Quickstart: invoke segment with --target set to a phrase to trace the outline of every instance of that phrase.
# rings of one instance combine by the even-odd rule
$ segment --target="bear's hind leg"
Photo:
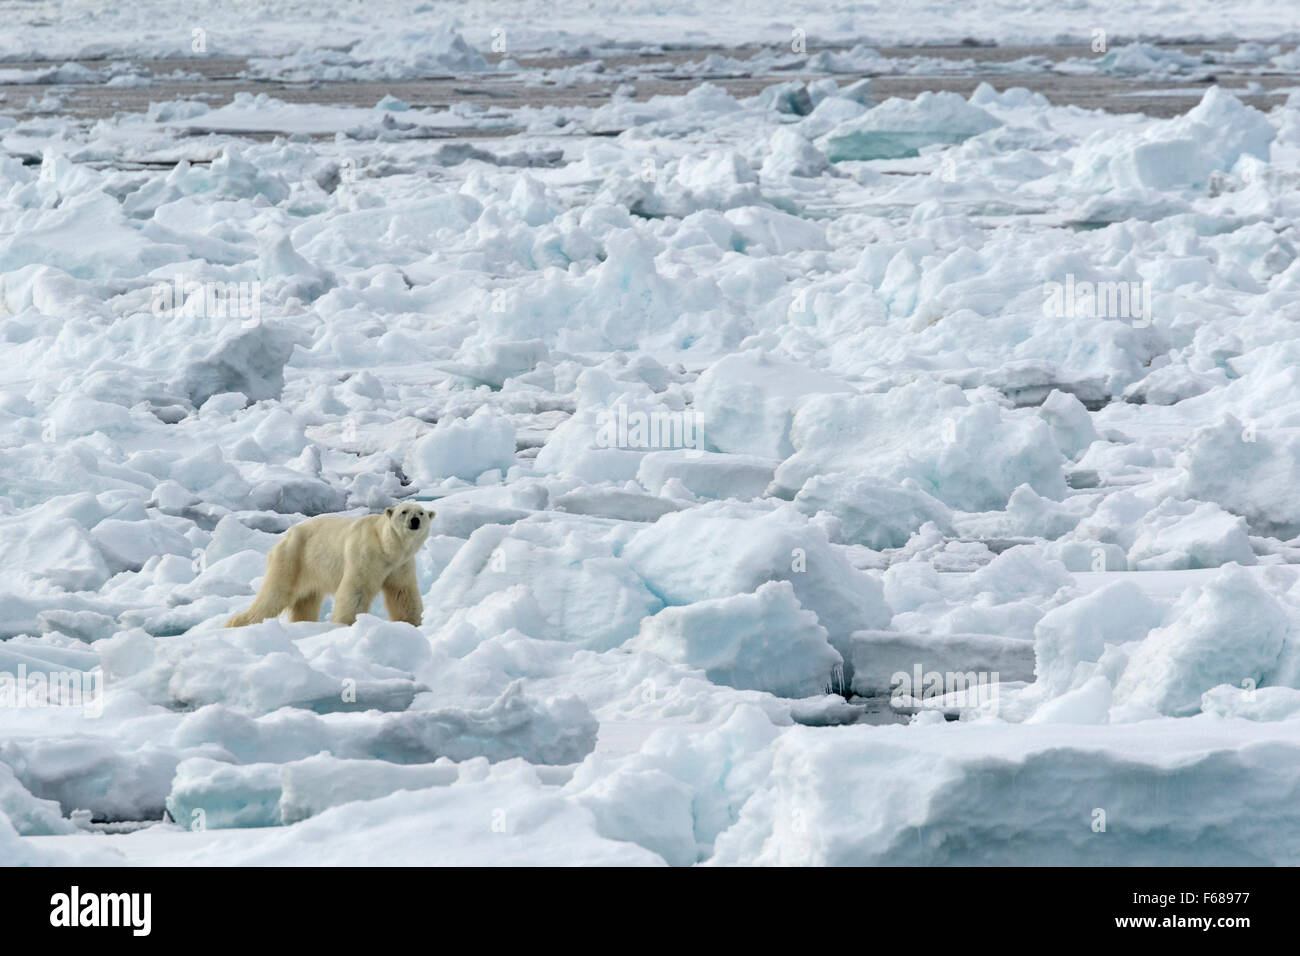
[[[307,621],[314,622],[319,621],[321,606],[323,602],[323,596],[314,594],[302,597],[295,601],[291,608],[291,622]]]
[[[404,621],[418,627],[422,624],[423,610],[414,561],[408,561],[395,570],[384,582],[382,588],[385,604],[390,620],[395,621]]]
[[[252,604],[247,610],[230,618],[226,624],[227,628],[251,625],[277,616],[290,605],[293,596],[290,590],[295,574],[292,557],[287,553],[281,544],[277,544],[268,555],[266,572],[263,583]]]
[[[267,587],[273,583],[269,576],[267,581],[259,592],[251,606],[245,611],[230,618],[225,627],[239,627],[254,624],[270,618],[277,617],[289,604],[290,596],[277,586]]]

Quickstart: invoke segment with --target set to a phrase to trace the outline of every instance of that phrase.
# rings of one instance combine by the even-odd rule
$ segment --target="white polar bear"
[[[320,516],[292,526],[269,552],[265,579],[250,609],[229,619],[227,628],[254,624],[290,609],[292,621],[317,621],[325,594],[334,594],[333,622],[350,626],[359,614],[365,612],[382,589],[389,618],[420,626],[423,610],[413,557],[427,539],[434,514],[409,501],[378,514],[359,517]]]

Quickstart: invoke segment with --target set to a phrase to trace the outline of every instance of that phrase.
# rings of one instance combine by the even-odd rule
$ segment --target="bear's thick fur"
[[[416,575],[414,556],[427,539],[434,513],[408,501],[379,514],[358,517],[320,516],[292,526],[269,552],[265,579],[251,607],[227,621],[227,628],[254,624],[290,609],[292,621],[317,621],[325,594],[334,594],[333,622],[351,625],[359,613],[366,612],[381,589],[390,619],[421,625],[423,608]]]

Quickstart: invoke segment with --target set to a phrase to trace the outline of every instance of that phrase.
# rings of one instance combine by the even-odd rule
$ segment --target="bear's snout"
[[[411,516],[409,523],[409,528],[412,530],[418,530],[420,526],[420,518],[417,516]]]

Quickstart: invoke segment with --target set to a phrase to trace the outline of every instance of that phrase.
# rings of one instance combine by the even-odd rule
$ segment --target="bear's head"
[[[430,534],[432,520],[437,512],[424,509],[414,502],[404,502],[396,506],[387,508],[384,514],[401,540],[408,541],[414,547],[419,547]]]

